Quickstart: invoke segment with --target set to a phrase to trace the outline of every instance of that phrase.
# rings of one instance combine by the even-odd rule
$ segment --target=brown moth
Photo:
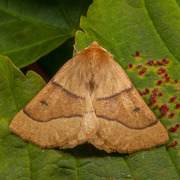
[[[9,127],[11,131],[18,135],[23,139],[31,142],[43,148],[51,148],[58,147],[61,149],[72,148],[85,142],[89,142],[99,149],[103,149],[107,152],[117,151],[120,153],[132,153],[136,151],[145,150],[164,144],[168,141],[168,135],[164,127],[148,107],[131,82],[123,69],[113,60],[113,56],[101,47],[94,41],[90,47],[76,53],[76,56],[68,61],[57,73],[53,78],[30,103],[15,116]]]

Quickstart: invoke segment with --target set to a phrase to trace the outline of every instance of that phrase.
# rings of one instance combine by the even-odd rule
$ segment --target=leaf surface
[[[23,141],[8,130],[9,123],[19,110],[27,104],[44,85],[42,79],[33,72],[29,72],[25,78],[15,66],[5,57],[1,57],[0,62],[0,93],[1,100],[0,105],[0,156],[3,161],[0,161],[0,179],[4,180],[31,180],[29,179],[37,180],[80,179],[84,180],[115,179],[121,180],[128,179],[161,179],[165,180],[174,179],[179,179],[180,164],[179,151],[179,144],[173,148],[169,148],[169,144],[177,140],[179,141],[180,133],[179,129],[173,133],[168,131],[170,139],[167,145],[161,146],[148,151],[143,151],[128,155],[113,153],[109,154],[103,151],[99,151],[91,145],[87,144],[81,145],[70,150],[61,150],[55,149],[47,150],[43,150],[29,143]],[[157,97],[157,103],[150,106],[152,110],[163,124],[167,130],[172,126],[174,127],[179,122],[180,116],[179,110],[174,108],[175,104],[179,102],[180,92],[175,90],[179,87],[179,83],[174,84],[174,79],[180,79],[179,69],[180,69],[178,50],[176,46],[179,41],[179,32],[175,29],[180,26],[177,20],[179,11],[178,1],[174,1],[162,0],[158,1],[152,0],[135,0],[114,0],[110,1],[104,0],[95,0],[93,4],[89,7],[87,18],[82,16],[81,23],[81,27],[84,31],[78,31],[76,35],[76,46],[79,50],[85,48],[95,40],[103,47],[109,51],[114,55],[114,59],[123,67],[137,89],[143,90],[146,88],[150,88],[150,93],[143,96],[144,100],[149,104],[153,89],[158,87],[159,91],[163,93],[163,97]],[[161,60],[165,57],[170,63],[163,66],[154,65],[150,67],[147,63],[148,60]],[[155,110],[155,104],[167,104],[170,109],[166,115],[162,117],[160,110]],[[164,68],[170,77],[170,81],[165,84],[164,74],[158,75],[157,71],[160,67]],[[179,96],[173,103],[169,103],[169,99],[174,95]],[[139,71],[147,67],[147,72],[141,76],[138,75]],[[173,11],[177,11],[176,16],[171,18],[168,16]],[[175,118],[169,118],[169,112],[175,112]],[[128,68],[129,62],[133,62],[133,68]],[[157,86],[158,79],[163,81],[161,85]],[[140,51],[140,57],[135,56],[136,51]],[[143,64],[140,69],[135,68],[139,64]],[[170,21],[164,21],[168,17]],[[173,36],[177,37],[172,41]],[[167,33],[163,35],[165,29]],[[157,18],[156,13],[159,13]],[[173,26],[169,27],[170,23]]]
[[[89,8],[87,17],[81,17],[81,27],[84,32],[78,31],[76,35],[76,44],[77,48],[82,49],[88,46],[95,40],[103,47],[114,55],[114,58],[124,69],[137,89],[144,90],[146,88],[150,89],[150,93],[142,96],[149,106],[154,87],[159,89],[158,93],[162,92],[164,96],[156,98],[156,103],[150,106],[152,110],[158,118],[163,124],[167,130],[179,123],[180,115],[179,111],[174,106],[179,103],[180,95],[179,91],[176,90],[180,85],[174,83],[174,79],[180,79],[179,49],[178,45],[180,42],[179,27],[180,29],[180,13],[179,6],[176,1],[160,0],[161,1],[150,0],[140,1],[142,0],[131,1],[133,0],[109,1],[96,0]],[[180,158],[179,153],[180,147],[176,145],[173,149],[168,146],[175,141],[179,141],[179,129],[175,133],[169,132],[169,137],[170,139],[166,146],[156,148],[151,151],[147,151],[136,153],[129,156],[124,156],[123,158],[131,171],[131,175],[136,179],[156,179],[160,178],[165,179],[178,179],[180,170]],[[162,114],[162,109],[155,110],[155,104],[160,106],[167,103],[169,110],[164,117]],[[170,79],[167,83],[163,73],[159,75],[158,72],[160,68],[164,68]],[[157,61],[162,61],[165,57],[170,63],[161,66],[157,65]],[[169,100],[174,94],[178,97],[174,102],[170,103]],[[145,68],[147,69],[146,73],[142,75],[138,73]],[[148,65],[148,60],[153,60],[153,66]],[[175,113],[175,117],[170,118],[170,114],[171,112]],[[136,51],[140,52],[140,57],[135,56]],[[156,85],[159,80],[163,81],[161,85]],[[133,68],[128,67],[129,63],[133,63]],[[142,68],[137,68],[138,64],[142,64]]]
[[[89,5],[91,1],[90,0],[86,1],[82,0],[75,1],[69,0],[64,1],[62,0],[55,0],[49,1],[47,0],[41,1],[28,0],[30,1],[16,0],[1,0],[0,3],[0,43],[0,54],[4,54],[11,58],[15,65],[19,67],[23,67],[34,62],[42,56],[53,50],[69,38],[74,36],[75,31],[79,28],[79,19],[81,15],[86,13],[86,10]]]

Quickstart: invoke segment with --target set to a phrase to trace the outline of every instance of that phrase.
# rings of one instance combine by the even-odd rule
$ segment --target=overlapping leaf
[[[69,0],[65,1],[61,0],[44,1],[40,1],[6,0],[0,0],[0,54],[4,54],[11,58],[14,63],[19,67],[23,67],[33,62],[54,49],[68,39],[74,36],[75,31],[79,28],[79,21],[80,15],[85,14],[90,1],[86,1],[82,0],[76,1]]]

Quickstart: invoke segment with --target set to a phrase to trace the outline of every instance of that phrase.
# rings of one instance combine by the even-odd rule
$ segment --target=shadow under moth
[[[92,144],[99,149],[102,149],[108,152],[116,151],[120,153],[132,153],[136,151],[145,150],[164,144],[168,141],[168,135],[164,127],[152,112],[139,94],[126,74],[119,64],[113,60],[113,56],[95,42],[93,42],[90,47],[76,53],[76,56],[68,61],[57,73],[52,79],[27,106],[16,115],[12,121],[9,127],[11,131],[18,135],[23,139],[31,142],[43,148],[53,148],[58,147],[61,149],[72,148],[82,143],[87,142]]]

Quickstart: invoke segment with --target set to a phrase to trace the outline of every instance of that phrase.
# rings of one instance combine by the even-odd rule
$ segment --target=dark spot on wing
[[[132,110],[135,112],[139,112],[140,110],[139,106],[138,108],[137,106],[136,108]]]
[[[40,103],[44,105],[48,106],[48,104],[45,100],[41,100]]]

